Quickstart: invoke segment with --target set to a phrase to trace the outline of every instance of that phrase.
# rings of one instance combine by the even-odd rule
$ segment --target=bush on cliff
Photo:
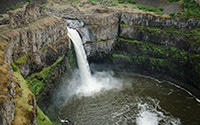
[[[106,6],[110,6],[108,7],[115,6],[119,5],[115,2],[107,0],[89,0],[89,2],[98,2]]]
[[[194,0],[182,0],[185,2],[181,5],[182,11],[183,9],[183,14],[180,16],[189,18],[193,17],[200,18],[200,5]]]
[[[162,15],[162,8],[159,8],[157,9],[153,7],[140,5],[137,5],[137,8],[144,11],[154,12],[158,15]]]
[[[167,0],[170,2],[177,2],[181,0],[179,0]]]
[[[136,4],[135,0],[118,0],[118,3],[121,4],[128,3],[132,4]]]

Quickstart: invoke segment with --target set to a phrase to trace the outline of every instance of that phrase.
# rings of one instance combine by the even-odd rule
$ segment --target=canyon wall
[[[118,10],[114,8],[108,8],[92,1],[91,3],[83,3],[76,8],[65,5],[59,7],[53,4],[47,6],[48,8],[47,14],[61,17],[79,22],[79,24],[73,23],[76,27],[83,39],[86,52],[89,58],[90,62],[107,63],[115,67],[114,70],[121,71],[140,72],[146,71],[151,73],[148,74],[155,74],[154,76],[160,77],[162,76],[157,74],[162,74],[167,79],[177,83],[191,91],[200,98],[200,94],[198,91],[200,88],[199,84],[200,70],[199,64],[200,44],[199,40],[200,38],[200,20],[193,18],[187,19],[164,17],[158,16],[152,13],[144,12],[139,12],[127,10]],[[72,25],[69,22],[68,25]],[[85,36],[89,37],[84,38]]]
[[[27,4],[22,8],[9,12],[9,25],[0,25],[1,59],[1,80],[0,117],[0,124],[36,124],[42,121],[42,122],[47,124],[51,124],[48,118],[41,113],[41,111],[36,104],[36,100],[42,104],[43,99],[49,100],[45,96],[50,93],[57,80],[59,80],[60,76],[69,69],[70,58],[69,53],[69,38],[67,35],[67,31],[66,22],[64,19],[57,17],[50,17],[46,15],[41,13],[42,8],[38,7],[35,2]],[[40,83],[38,86],[38,82]],[[40,93],[40,97],[38,96]]]

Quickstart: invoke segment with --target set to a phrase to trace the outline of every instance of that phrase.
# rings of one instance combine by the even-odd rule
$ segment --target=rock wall
[[[179,80],[188,84],[180,84],[184,87],[195,93],[199,97],[199,83],[198,79],[199,75],[199,65],[200,41],[199,43],[200,35],[200,20],[192,18],[190,19],[173,18],[167,17],[161,17],[151,13],[120,10],[107,8],[93,2],[91,3],[83,3],[77,7],[59,6],[52,4],[48,6],[47,14],[54,15],[79,22],[79,24],[73,23],[85,42],[84,43],[85,49],[90,61],[94,61],[103,63],[104,62],[120,66],[119,70],[123,69],[125,71],[136,71],[141,69],[152,73],[159,73]]]
[[[48,8],[46,12],[48,15],[62,17],[68,20],[68,26],[77,29],[83,39],[85,48],[86,50],[86,54],[89,56],[87,57],[103,59],[104,55],[108,54],[108,52],[112,49],[114,45],[114,41],[116,41],[116,37],[118,36],[119,23],[119,19],[120,13],[119,13],[114,10],[109,9],[106,7],[97,3],[94,2],[90,3],[83,3],[82,8],[88,8],[83,10],[67,5],[65,5],[57,7],[57,5],[51,4],[47,5],[47,9]]]
[[[26,3],[23,8],[17,8],[19,9],[9,11],[9,26],[12,28],[18,27],[20,26],[29,24],[31,22],[38,20],[40,17],[41,19],[41,9],[38,5],[37,7],[37,2],[32,1],[31,3]]]
[[[54,17],[43,16],[40,11],[40,8],[32,3],[24,6],[23,8],[10,12],[9,25],[0,26],[0,49],[1,55],[0,72],[0,76],[2,80],[0,85],[0,124],[37,124],[36,117],[37,119],[37,110],[36,101],[35,97],[29,89],[29,86],[31,89],[34,85],[27,82],[26,78],[32,74],[40,72],[51,68],[49,76],[42,79],[38,78],[45,83],[41,91],[44,91],[45,87],[47,87],[45,91],[47,93],[51,90],[56,80],[68,69],[66,59],[69,54],[66,54],[69,48],[69,39],[67,33],[66,21],[62,18]],[[49,84],[49,87],[46,85]]]
[[[196,19],[193,18],[189,19],[182,19],[178,18],[174,19],[170,18],[162,17],[151,14],[140,13],[122,12],[121,17],[121,21],[119,21],[123,24],[126,24],[132,26],[132,25],[136,26],[140,26],[142,25],[146,27],[155,27],[159,28],[164,29],[168,28],[172,26],[176,28],[177,29],[190,29],[200,27],[200,21]]]
[[[0,80],[1,78],[0,85],[0,124],[4,125],[5,124],[9,124],[14,120],[15,108],[15,104],[14,100],[16,96],[17,92],[16,91],[18,87],[18,83],[16,79],[13,75],[12,69],[10,64],[4,61],[4,51],[6,48],[8,44],[5,40],[0,37],[0,54],[1,52],[0,61]]]
[[[124,12],[126,13],[122,13],[121,19],[120,24],[121,22],[120,29],[120,34],[119,36],[123,38],[136,40],[150,42],[162,45],[171,46],[172,46],[176,47],[180,49],[184,49],[187,51],[192,51],[196,53],[200,53],[199,36],[198,31],[199,33],[200,24],[200,20],[196,19],[181,19],[177,18],[175,19],[158,17],[154,15],[148,14],[134,13],[130,13]]]
[[[57,40],[61,37],[67,34],[66,22],[65,21],[55,17],[46,17],[37,21],[26,27],[16,29],[8,30],[1,35],[4,38],[8,41],[8,48],[4,51],[6,51],[5,56],[5,61],[11,63],[9,62],[13,62],[17,61],[17,62],[20,66],[21,72],[24,77],[25,77],[38,70],[48,65],[54,62],[47,62],[45,58],[46,57],[45,53],[47,52],[41,53],[41,49],[49,45]],[[36,64],[34,65],[28,65],[26,64],[24,59],[18,60],[19,58],[25,56],[23,55],[29,54],[32,58],[33,56],[32,63]],[[33,66],[35,67],[30,67]]]
[[[61,17],[72,20],[77,20],[83,23],[82,28],[76,28],[83,37],[82,32],[88,30],[91,38],[86,40],[85,39],[86,43],[85,47],[87,52],[88,57],[94,57],[100,55],[106,54],[108,49],[106,49],[104,54],[102,52],[103,48],[99,45],[94,46],[94,44],[100,44],[104,41],[111,41],[115,41],[118,36],[123,38],[150,42],[162,45],[172,46],[189,51],[192,51],[196,53],[200,53],[200,49],[199,40],[198,34],[200,26],[200,21],[194,18],[188,19],[175,18],[163,17],[158,16],[151,13],[140,12],[128,11],[112,9],[106,7],[94,2],[90,3],[83,3],[77,7],[71,7],[67,5],[59,6],[56,4],[51,4],[47,5],[47,14],[56,16]],[[113,50],[112,49],[114,45],[113,43],[111,47],[109,50]],[[92,45],[86,45],[92,43]],[[94,48],[89,47],[93,46]]]

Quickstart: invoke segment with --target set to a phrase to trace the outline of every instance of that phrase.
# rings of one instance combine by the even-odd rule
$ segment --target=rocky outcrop
[[[14,120],[15,108],[15,104],[14,100],[16,96],[16,91],[18,87],[18,83],[16,79],[13,75],[12,69],[10,64],[4,61],[4,51],[8,45],[6,41],[0,37],[0,54],[1,52],[0,61],[0,77],[1,81],[0,82],[0,124],[4,125],[5,124],[9,124]]]
[[[122,13],[120,24],[121,22],[119,36],[126,39],[130,39],[142,41],[150,42],[163,45],[172,46],[182,49],[184,49],[187,51],[192,51],[196,53],[200,53],[200,46],[198,43],[198,34],[200,26],[200,20],[196,19],[181,19],[177,18],[175,19],[159,17],[151,14],[133,13],[123,12],[125,13]]]
[[[45,12],[49,15],[52,15],[66,18],[67,19],[77,20],[83,23],[82,28],[76,28],[82,36],[90,36],[84,41],[87,41],[85,45],[87,48],[87,53],[88,57],[94,57],[94,49],[89,50],[91,45],[86,45],[93,43],[93,45],[100,41],[102,43],[97,43],[99,44],[104,43],[101,41],[115,41],[117,36],[123,37],[123,38],[150,42],[163,45],[172,46],[189,51],[192,51],[196,53],[200,53],[200,47],[198,44],[198,38],[196,39],[195,33],[200,31],[197,29],[200,28],[200,21],[194,18],[188,19],[161,17],[151,13],[140,12],[128,11],[121,10],[121,11],[111,9],[94,2],[89,3],[85,2],[86,3],[82,2],[78,7],[70,7],[67,5],[59,6],[56,4],[50,4],[46,7],[49,9]],[[103,49],[99,48],[96,48],[96,53]],[[88,32],[89,35],[83,34],[83,32]],[[100,45],[95,45],[96,47],[99,46]],[[112,48],[109,49],[112,50]]]
[[[40,8],[36,6],[37,5],[32,3],[24,6],[23,8],[16,10],[10,12],[10,22],[9,26],[5,25],[0,27],[0,46],[1,51],[0,76],[2,80],[0,88],[1,92],[0,99],[0,124],[37,124],[36,118],[37,110],[36,101],[35,97],[29,89],[29,83],[23,79],[32,74],[39,72],[49,66],[53,67],[51,71],[51,78],[45,79],[45,84],[50,83],[51,88],[53,83],[63,74],[67,67],[65,55],[69,47],[69,39],[67,35],[67,31],[66,22],[64,19],[56,17],[45,17],[41,15]],[[62,56],[64,61],[59,60]],[[46,92],[50,90],[50,89],[46,89]],[[43,91],[45,88],[43,86]]]
[[[0,16],[0,25],[5,25],[9,24],[9,15],[7,14],[3,14],[1,18]]]
[[[8,30],[1,35],[3,37],[8,41],[8,48],[4,51],[6,51],[5,56],[5,61],[11,63],[9,62],[17,61],[16,63],[20,65],[20,69],[23,76],[25,77],[31,73],[37,71],[39,67],[40,68],[44,67],[48,65],[44,59],[45,55],[41,51],[41,49],[49,45],[54,42],[67,33],[66,23],[64,20],[54,17],[46,17],[33,23],[29,26],[21,28],[10,30]],[[24,62],[26,62],[25,56],[26,54],[26,58],[31,57],[29,56],[33,57],[31,61],[33,65],[28,65]],[[18,60],[21,56],[22,58],[23,59],[19,60]],[[52,62],[51,62],[49,63],[54,63]],[[33,67],[30,66],[35,66]]]
[[[200,21],[197,19],[192,18],[190,19],[181,19],[177,18],[175,19],[162,17],[151,14],[140,13],[122,12],[121,17],[121,21],[119,21],[123,24],[126,24],[132,26],[140,26],[142,25],[146,27],[154,27],[164,29],[168,28],[172,26],[176,28],[177,29],[190,29],[200,27]]]
[[[118,35],[119,22],[119,18],[120,14],[119,13],[104,6],[99,4],[100,3],[91,2],[93,3],[82,3],[81,7],[80,9],[66,5],[61,6],[57,7],[57,5],[51,4],[50,4],[46,7],[48,8],[46,12],[48,15],[52,15],[62,17],[67,19],[68,21],[68,26],[77,29],[81,36],[85,44],[84,44],[88,57],[98,57],[102,59],[110,50],[112,50],[114,44],[113,44],[116,39]]]
[[[41,19],[41,9],[38,5],[37,7],[37,3],[33,1],[33,2],[25,4],[23,7],[24,8],[21,8],[14,10],[9,11],[9,26],[12,28],[18,27],[20,26],[29,24],[31,22],[38,20],[40,17]]]

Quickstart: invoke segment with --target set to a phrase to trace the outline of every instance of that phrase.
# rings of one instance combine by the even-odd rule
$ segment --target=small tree
[[[174,17],[174,13],[170,12],[169,15],[172,17]]]
[[[11,9],[8,8],[6,8],[6,12],[7,12]]]
[[[128,3],[135,4],[136,4],[135,0],[128,0]]]
[[[161,11],[163,11],[163,8],[161,7],[157,8]]]
[[[26,0],[26,2],[31,2],[31,0]]]

